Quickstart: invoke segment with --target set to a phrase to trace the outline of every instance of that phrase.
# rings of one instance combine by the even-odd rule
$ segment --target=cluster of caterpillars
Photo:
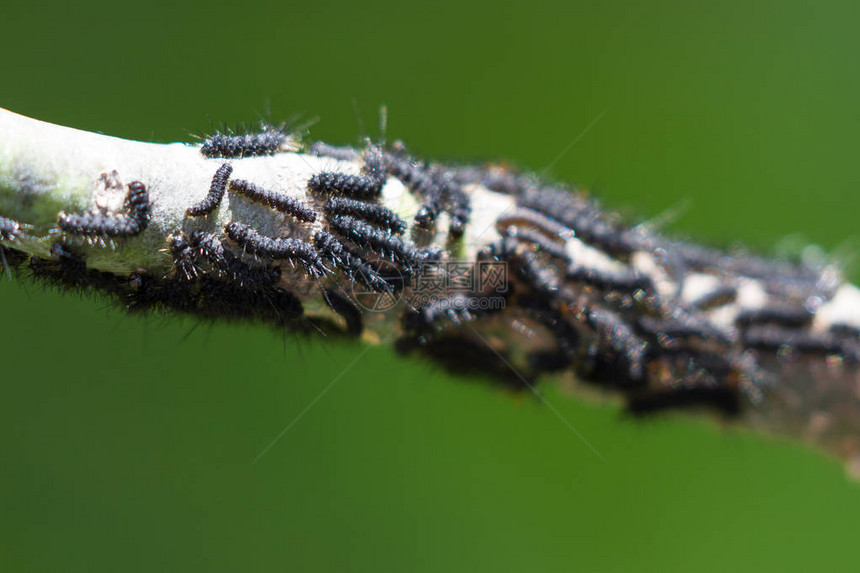
[[[336,160],[362,163],[358,175],[324,170],[307,180],[308,202],[233,176],[233,161],[291,150],[292,138],[282,129],[266,128],[262,132],[243,135],[217,134],[203,142],[200,153],[217,162],[206,196],[186,209],[187,223],[167,240],[174,267],[164,277],[141,272],[125,278],[87,268],[85,258],[75,253],[76,240],[109,245],[142,234],[148,227],[152,210],[144,183],[128,183],[122,212],[61,213],[56,224],[61,235],[51,249],[52,260],[31,260],[32,273],[67,287],[103,290],[118,296],[129,310],[172,310],[209,318],[245,319],[304,330],[310,322],[291,286],[295,271],[317,284],[323,300],[343,321],[347,335],[362,334],[364,314],[346,286],[357,283],[375,294],[396,292],[420,269],[452,260],[451,252],[420,245],[410,237],[435,228],[441,215],[447,215],[449,240],[460,240],[471,221],[470,186],[514,196],[516,206],[494,221],[499,238],[483,249],[473,263],[491,262],[505,265],[508,282],[505,292],[463,291],[403,311],[401,349],[419,348],[456,368],[481,370],[517,384],[546,372],[573,368],[582,378],[624,390],[636,411],[705,403],[733,413],[745,393],[754,399],[768,379],[756,360],[755,351],[808,353],[860,362],[857,330],[834,328],[821,332],[812,328],[815,312],[810,300],[828,301],[835,286],[823,279],[819,268],[707,248],[667,238],[642,227],[628,226],[584,195],[496,167],[455,167],[422,161],[408,155],[400,143],[387,148],[369,143],[362,149],[315,143],[309,152]],[[240,221],[228,222],[217,234],[194,225],[218,210],[228,192],[289,217],[295,232],[291,237],[268,236]],[[382,192],[389,178],[398,179],[421,203],[411,225],[382,202]],[[0,216],[3,264],[12,266],[25,260],[14,248],[23,225]],[[497,350],[486,347],[483,324],[510,326],[510,341]],[[526,361],[514,361],[515,337],[525,336]],[[751,307],[741,303],[751,288],[768,302]],[[495,353],[504,353],[519,369],[514,373]],[[481,304],[490,296],[504,298],[502,306]]]
[[[513,383],[531,379],[543,372],[573,368],[582,379],[623,389],[634,412],[697,404],[712,405],[730,414],[739,410],[744,396],[755,401],[774,377],[759,365],[757,353],[830,357],[842,363],[860,363],[860,338],[856,329],[834,326],[824,330],[813,328],[816,306],[832,298],[839,281],[829,281],[821,268],[712,249],[662,237],[642,227],[627,226],[582,194],[551,186],[520,175],[471,168],[460,172],[459,179],[478,182],[490,189],[516,196],[516,208],[497,217],[496,229],[502,237],[484,250],[478,259],[506,263],[510,284],[504,305],[491,310],[480,300],[499,293],[459,292],[410,313],[403,322],[408,333],[436,356],[485,342],[487,335],[475,336],[495,316],[542,340],[552,340],[552,348],[531,351]],[[752,289],[763,301],[747,307],[743,296]],[[440,358],[458,364],[449,355]],[[480,355],[468,354],[471,363]]]
[[[347,148],[318,145],[311,152],[363,161],[358,175],[329,171],[314,174],[307,182],[307,191],[315,200],[307,202],[246,180],[232,178],[232,164],[226,161],[216,169],[206,197],[186,210],[188,218],[206,217],[218,209],[227,191],[274,210],[293,220],[296,236],[287,238],[267,236],[239,221],[228,222],[219,236],[199,230],[173,236],[171,247],[175,263],[171,276],[150,288],[155,291],[169,289],[168,294],[155,302],[169,306],[179,283],[187,290],[200,281],[212,281],[213,271],[217,279],[245,293],[242,305],[248,306],[248,299],[261,300],[263,306],[274,306],[272,300],[289,288],[289,281],[282,281],[280,275],[284,262],[298,265],[308,277],[319,284],[324,302],[343,319],[348,334],[359,335],[363,331],[362,310],[337,276],[345,277],[349,283],[359,283],[371,292],[389,293],[402,287],[403,277],[412,274],[418,265],[441,258],[441,250],[418,247],[403,236],[408,223],[381,202],[382,188],[392,171],[390,154],[379,147],[370,145],[362,152]],[[281,150],[287,137],[270,129],[258,134],[236,136],[217,134],[204,142],[201,151],[208,158],[230,159],[273,154]],[[393,263],[382,272],[381,261]],[[396,269],[400,276],[388,276],[391,268]],[[177,300],[184,303],[189,298],[183,293]],[[323,205],[316,211],[312,204]]]
[[[143,183],[130,183],[123,213],[90,212],[61,214],[56,224],[61,234],[52,251],[52,261],[33,260],[32,273],[67,288],[103,290],[120,297],[125,307],[133,311],[164,310],[185,312],[208,318],[245,319],[305,330],[311,324],[316,331],[326,320],[305,317],[300,299],[291,292],[297,275],[283,276],[287,267],[298,267],[305,277],[319,285],[324,302],[343,319],[348,334],[360,335],[363,330],[362,310],[339,277],[377,293],[389,293],[403,287],[404,277],[413,274],[418,266],[441,259],[441,249],[420,247],[404,236],[408,223],[381,202],[382,188],[391,172],[391,155],[379,147],[370,145],[362,152],[331,147],[334,153],[362,159],[361,173],[356,175],[324,170],[307,180],[307,191],[315,200],[305,201],[233,176],[233,163],[222,160],[215,169],[208,189],[202,199],[186,208],[186,223],[168,238],[167,248],[173,259],[173,269],[162,277],[143,271],[127,278],[88,269],[85,258],[74,249],[81,239],[89,245],[114,246],[116,240],[132,238],[147,229],[151,208]],[[268,236],[239,221],[231,221],[214,234],[208,224],[197,227],[194,222],[212,216],[219,208],[228,192],[283,214],[295,224],[295,237]],[[217,134],[204,141],[200,152],[209,159],[234,160],[289,151],[293,139],[283,130],[268,127],[261,132],[243,135]],[[10,243],[21,228],[15,221],[4,219],[0,221],[0,237]],[[101,177],[107,185],[117,186],[118,173]]]

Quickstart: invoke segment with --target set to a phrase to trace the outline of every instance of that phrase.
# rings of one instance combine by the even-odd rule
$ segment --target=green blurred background
[[[856,570],[860,485],[846,480],[841,464],[807,448],[679,415],[639,423],[625,418],[614,401],[586,404],[546,381],[540,386],[548,400],[608,460],[604,464],[538,400],[444,373],[431,364],[397,356],[390,348],[292,339],[258,327],[194,325],[190,320],[128,318],[99,300],[75,298],[0,281],[0,389],[0,571],[721,571]],[[648,218],[689,200],[690,209],[670,228],[720,245],[738,241],[769,250],[793,232],[828,249],[856,250],[860,142],[859,5],[791,0],[777,2],[556,2],[552,4],[292,2],[213,4],[7,3],[0,18],[0,106],[52,122],[125,137],[161,141],[188,140],[220,124],[319,116],[311,135],[335,143],[353,143],[364,133],[377,134],[377,109],[389,106],[389,138],[403,138],[418,154],[453,160],[504,158],[524,168],[542,170],[603,111],[606,115],[550,170],[552,176],[586,185],[626,213]],[[354,364],[255,465],[253,459],[354,360]]]

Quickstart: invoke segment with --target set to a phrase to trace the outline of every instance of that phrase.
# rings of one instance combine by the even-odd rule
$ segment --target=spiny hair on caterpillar
[[[236,179],[229,182],[228,187],[230,191],[244,196],[253,201],[261,203],[278,211],[292,216],[299,221],[309,223],[316,221],[317,215],[312,208],[299,200],[289,196],[266,189],[246,180]]]
[[[227,250],[215,235],[201,231],[193,231],[190,237],[180,234],[171,236],[168,241],[174,260],[174,274],[160,278],[148,273],[136,273],[128,280],[132,288],[123,296],[122,303],[130,312],[175,311],[194,315],[206,319],[225,320],[247,320],[281,326],[287,325],[298,331],[307,331],[310,324],[300,320],[304,313],[300,300],[292,293],[278,286],[280,272],[274,268],[247,265]],[[205,273],[198,263],[197,258],[202,258],[210,263],[217,274]],[[310,331],[318,331],[314,326]]]

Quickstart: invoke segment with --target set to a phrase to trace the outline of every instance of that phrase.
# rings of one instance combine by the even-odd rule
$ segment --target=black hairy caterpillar
[[[645,314],[636,321],[635,328],[640,333],[647,333],[654,337],[658,344],[663,348],[670,349],[681,346],[682,341],[697,339],[704,342],[716,342],[723,345],[730,345],[734,342],[734,338],[731,334],[715,328],[706,322],[698,319],[692,314],[686,313],[679,309],[674,312],[669,316],[661,318]]]
[[[186,213],[190,216],[203,216],[212,213],[222,202],[230,175],[232,174],[233,168],[230,163],[223,163],[216,171],[213,177],[207,196],[201,201],[187,208]]]
[[[144,274],[133,277],[132,288],[121,298],[125,306],[131,312],[166,311],[182,312],[206,319],[254,321],[279,327],[288,326],[301,332],[306,325],[302,320],[304,312],[301,302],[295,295],[272,284],[253,284],[246,281],[202,275],[190,282],[179,278],[160,280],[150,275]]]
[[[627,255],[643,244],[642,240],[638,238],[633,230],[625,228],[607,219],[606,215],[584,199],[561,189],[544,189],[528,188],[518,199],[519,206],[528,208],[542,214],[575,231],[578,238],[587,243],[595,245],[613,255]]]
[[[389,230],[398,235],[403,233],[406,229],[406,222],[400,217],[385,206],[345,197],[330,197],[322,208],[327,216],[346,215],[356,218]]]
[[[34,258],[30,259],[29,270],[34,278],[40,279],[49,285],[65,290],[84,294],[93,289],[112,294],[122,293],[123,281],[112,273],[89,269],[86,264],[85,258],[73,252],[69,246],[60,241],[55,241],[52,245],[50,251],[51,258],[46,260]]]
[[[363,258],[351,252],[334,236],[324,231],[318,231],[313,238],[314,244],[321,255],[334,263],[342,270],[346,272],[352,280],[358,280],[372,291],[382,293],[391,291],[393,287]]]
[[[557,296],[561,286],[560,281],[549,265],[545,264],[538,254],[530,250],[516,248],[511,250],[512,255],[506,260],[514,266],[515,277],[522,281],[535,295],[546,300]]]
[[[529,372],[555,372],[576,366],[581,359],[581,337],[577,328],[568,321],[564,320],[563,314],[545,301],[524,296],[517,301],[522,307],[526,315],[554,335],[554,342],[548,349],[532,353],[528,359]]]
[[[428,193],[424,198],[420,208],[416,214],[415,221],[417,225],[425,229],[432,229],[439,216],[443,211],[443,205],[444,197],[448,193],[444,193],[440,187],[436,186],[431,193]]]
[[[385,155],[386,171],[399,180],[407,187],[419,196],[424,197],[438,192],[437,186],[431,175],[430,170],[426,167],[424,163],[402,152],[398,153],[389,153]]]
[[[459,180],[473,178],[472,173],[465,177],[462,170],[452,169],[437,165],[428,166],[403,153],[390,153],[385,156],[387,171],[423,199],[421,206],[415,217],[416,224],[425,229],[432,229],[440,214],[444,212],[450,215],[449,233],[452,238],[458,238],[462,236],[470,219],[471,211],[471,200],[463,190]]]
[[[173,265],[176,271],[177,278],[187,281],[195,279],[200,274],[196,264],[193,251],[184,233],[168,237],[169,248],[173,258]]]
[[[356,337],[360,336],[364,328],[361,311],[357,304],[348,297],[333,289],[326,289],[323,295],[325,302],[333,311],[344,319],[347,327],[347,333],[351,336]]]
[[[273,127],[269,126],[257,133],[234,135],[217,133],[210,137],[205,139],[200,149],[201,153],[207,158],[225,158],[236,159],[246,157],[270,155],[285,151],[290,138],[289,133],[282,127]]]
[[[423,262],[431,262],[440,260],[442,252],[439,248],[421,249],[407,242],[398,236],[379,229],[352,217],[338,214],[329,221],[331,228],[354,243],[360,245],[364,245],[402,264],[407,272]]]
[[[135,273],[127,277],[89,268],[85,257],[74,252],[70,246],[58,240],[52,244],[49,260],[32,257],[28,260],[10,248],[8,260],[16,269],[28,261],[29,276],[50,286],[83,294],[95,291],[111,295],[129,312],[179,312],[214,320],[249,320],[302,331],[316,331],[317,327],[303,319],[304,311],[300,300],[293,294],[277,286],[279,270],[246,265],[226,249],[214,235],[196,230],[190,240],[182,234],[172,236],[168,241],[176,272],[171,277],[161,277],[145,272]],[[198,256],[204,258],[215,268],[217,275],[208,274],[197,263]]]
[[[230,181],[228,186],[231,191],[249,198],[250,200],[264,204],[280,212],[291,215],[298,220],[304,222],[314,222],[316,219],[316,212],[308,206],[295,198],[268,190],[246,180],[237,179]]]
[[[553,219],[535,211],[528,209],[518,208],[508,212],[502,213],[496,221],[496,227],[500,229],[504,229],[510,226],[533,228],[538,231],[557,242],[561,242],[573,236],[573,231]]]
[[[330,145],[325,142],[313,142],[308,151],[312,154],[323,157],[328,157],[343,161],[353,161],[359,159],[360,153],[352,147],[341,147]]]
[[[151,215],[151,208],[148,192],[144,184],[138,181],[128,184],[128,193],[125,201],[127,214],[104,214],[93,212],[68,214],[63,212],[58,218],[58,225],[61,230],[71,235],[78,235],[108,237],[130,237],[142,233],[148,226]]]
[[[309,323],[301,322],[304,312],[300,299],[276,285],[281,275],[277,269],[265,267],[252,267],[244,263],[227,250],[216,236],[202,231],[194,231],[189,239],[183,234],[171,236],[168,241],[174,261],[174,276],[162,279],[147,273],[134,274],[129,281],[130,287],[122,293],[123,303],[128,310],[134,312],[161,311],[175,311],[215,320],[253,320],[277,326],[287,326],[302,331]],[[198,256],[204,257],[216,270],[219,275],[206,274],[197,262]]]
[[[491,190],[510,195],[520,195],[530,188],[539,187],[537,179],[532,175],[526,175],[509,171],[510,170],[499,168],[492,168],[484,171],[480,180],[481,184]]]
[[[741,402],[736,391],[727,385],[720,387],[689,387],[672,388],[663,392],[640,393],[632,392],[628,402],[628,410],[633,414],[651,414],[662,410],[677,409],[706,405],[728,417],[733,418],[739,415],[741,410]]]
[[[705,311],[731,303],[736,299],[738,291],[737,287],[728,283],[727,285],[720,285],[713,289],[700,295],[689,302],[689,306],[694,310]]]
[[[277,269],[265,266],[253,267],[245,263],[224,247],[223,243],[214,235],[201,230],[194,230],[190,237],[190,245],[194,248],[216,269],[230,278],[240,286],[247,286],[254,288],[273,285],[280,277],[280,273]]]
[[[247,284],[210,276],[201,276],[192,282],[176,279],[160,280],[148,274],[143,274],[132,277],[130,289],[123,294],[122,301],[129,312],[182,312],[206,319],[217,320],[254,321],[279,327],[287,326],[295,330],[304,331],[306,324],[302,321],[304,310],[300,300],[290,292],[275,286],[260,286],[249,289]]]
[[[358,199],[376,199],[380,196],[384,179],[366,175],[355,175],[332,172],[324,172],[312,176],[308,181],[307,186],[310,191],[315,193],[340,194]]]
[[[315,248],[311,244],[298,239],[288,238],[284,239],[264,236],[247,226],[237,222],[229,222],[225,228],[225,235],[240,246],[256,255],[263,255],[278,260],[289,260],[301,263],[309,274],[314,277],[319,277],[326,274],[327,270]]]
[[[360,175],[356,175],[327,171],[313,175],[307,182],[307,189],[313,193],[328,194],[335,194],[362,200],[371,200],[379,198],[385,179],[385,165],[382,153],[376,147],[371,147],[366,150]]]
[[[515,239],[519,241],[534,244],[538,250],[547,254],[551,257],[563,261],[568,261],[568,255],[563,245],[555,242],[545,235],[531,228],[523,228],[511,225],[502,230],[504,235]]]
[[[449,211],[451,218],[449,226],[449,232],[452,237],[459,238],[464,234],[466,227],[470,220],[471,212],[471,203],[468,196],[461,187],[457,186],[452,188],[449,194],[449,200],[450,204]]]
[[[600,308],[586,312],[586,322],[597,334],[599,344],[609,351],[609,355],[626,364],[627,372],[630,380],[635,381],[641,380],[644,374],[645,358],[649,348],[648,342],[638,337],[622,318],[615,313]]]
[[[686,265],[693,269],[701,270],[706,269],[719,269],[757,279],[769,279],[776,276],[783,281],[789,280],[814,284],[820,280],[820,272],[804,264],[793,264],[787,261],[766,259],[761,257],[748,255],[738,256],[732,256],[718,249],[674,241],[668,241],[667,246],[677,253]]]
[[[860,347],[856,340],[847,339],[834,333],[827,333],[823,335],[815,335],[802,331],[775,325],[758,325],[746,329],[742,335],[745,345],[751,348],[773,350],[788,349],[803,353],[812,353],[828,355],[837,355],[853,363],[860,361]]]
[[[139,181],[133,181],[128,186],[128,193],[126,201],[126,207],[130,216],[137,222],[140,227],[140,231],[145,230],[151,217],[151,205],[148,192],[144,184]]]
[[[597,288],[608,290],[622,290],[632,293],[638,290],[653,292],[653,283],[651,278],[626,268],[617,270],[597,269],[573,262],[566,267],[564,275],[566,280],[579,282],[593,286]]]
[[[475,313],[469,310],[470,304],[475,298],[465,293],[457,293],[449,297],[434,301],[411,312],[406,313],[402,319],[405,330],[425,335],[433,329],[441,329],[445,323],[449,322],[456,327],[475,319]]]
[[[806,307],[774,306],[768,306],[757,309],[753,309],[741,311],[735,319],[736,324],[740,327],[744,327],[759,324],[771,324],[793,328],[801,328],[809,324],[813,320],[813,315]]]
[[[438,217],[444,210],[444,206],[449,194],[449,185],[453,185],[450,176],[440,182],[440,176],[427,168],[422,162],[418,162],[406,155],[390,155],[387,159],[387,167],[388,171],[422,199],[422,204],[415,217],[416,224],[424,228],[431,228]]]
[[[58,219],[58,225],[61,230],[72,235],[84,235],[108,237],[129,237],[141,233],[141,228],[137,221],[125,215],[104,215],[96,213],[77,213],[69,214],[63,213]]]

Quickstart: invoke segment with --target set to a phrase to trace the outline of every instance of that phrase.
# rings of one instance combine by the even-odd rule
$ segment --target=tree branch
[[[731,412],[743,411],[751,425],[815,439],[846,458],[860,457],[860,402],[855,391],[860,370],[860,290],[846,282],[833,262],[799,263],[713,249],[665,237],[647,226],[630,226],[580,194],[493,166],[448,166],[411,159],[398,144],[387,150],[370,144],[362,151],[321,145],[307,150],[295,135],[272,131],[237,139],[221,138],[221,151],[196,145],[140,143],[61,127],[0,110],[0,256],[21,264],[27,255],[33,273],[69,286],[100,289],[117,296],[128,309],[186,312],[205,318],[236,318],[293,327],[300,321],[335,321],[345,333],[376,339],[386,323],[408,348],[419,348],[458,370],[478,371],[520,386],[545,372],[572,370],[580,377],[622,389],[636,411],[704,403]],[[504,285],[452,284],[458,261],[475,268],[487,262],[505,266]],[[428,300],[415,280],[425,263],[444,288]],[[395,295],[399,302],[379,308],[355,300],[358,284],[381,296]]]

